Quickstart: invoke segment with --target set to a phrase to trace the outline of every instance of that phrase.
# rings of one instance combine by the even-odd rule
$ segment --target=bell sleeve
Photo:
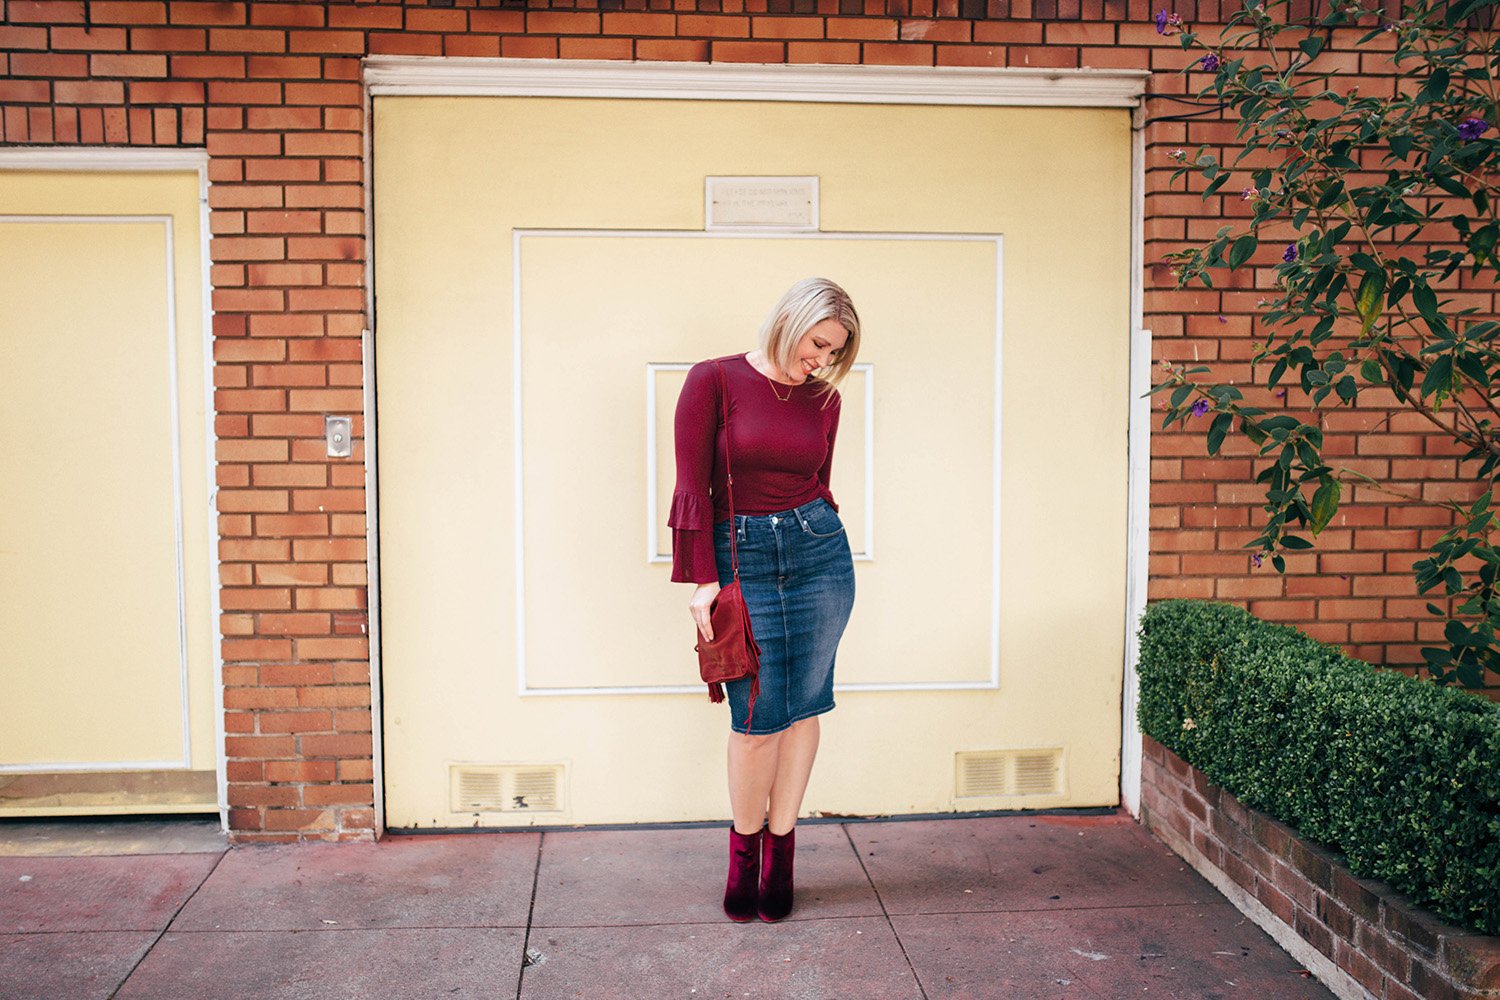
[[[826,411],[827,431],[827,450],[825,459],[817,475],[822,495],[836,513],[839,507],[833,498],[830,485],[831,477],[831,469],[841,413],[841,396],[833,389],[833,400]]]
[[[714,506],[711,489],[719,410],[719,388],[711,362],[701,362],[690,369],[677,403],[674,422],[676,465],[676,483],[668,520],[673,535],[673,555],[672,582],[715,583],[718,578],[713,536]]]

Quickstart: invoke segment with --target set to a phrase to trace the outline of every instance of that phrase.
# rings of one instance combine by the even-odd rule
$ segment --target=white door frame
[[[956,67],[897,67],[396,56],[370,56],[363,59],[366,275],[368,302],[374,303],[373,98],[377,96],[526,96],[999,106],[1128,108],[1132,114],[1129,314],[1124,320],[1129,341],[1128,481],[1125,652],[1121,706],[1120,800],[1133,816],[1139,816],[1142,739],[1137,727],[1137,625],[1146,605],[1149,549],[1150,332],[1143,329],[1144,103],[1150,70]],[[385,830],[379,607],[377,458],[372,304],[365,334],[365,427],[367,530],[375,819],[377,837]]]

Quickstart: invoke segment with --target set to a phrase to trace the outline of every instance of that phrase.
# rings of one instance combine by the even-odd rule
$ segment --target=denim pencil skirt
[[[734,579],[730,545],[731,529],[736,533],[741,588],[760,650],[760,688],[752,715],[753,729],[745,726],[751,681],[747,678],[724,684],[734,732],[761,736],[785,730],[793,723],[834,709],[833,678],[836,652],[853,608],[855,584],[851,551],[843,521],[827,501],[819,498],[795,508],[767,515],[736,515],[713,526],[719,585],[726,586]]]

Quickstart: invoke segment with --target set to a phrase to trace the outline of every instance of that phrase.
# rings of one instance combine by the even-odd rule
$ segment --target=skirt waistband
[[[779,521],[808,513],[818,504],[826,501],[820,496],[797,507],[764,515],[749,515],[736,513],[733,519],[741,523],[754,522],[761,522],[768,523],[775,519]],[[731,519],[727,518],[716,523],[715,527],[722,527],[728,525]]]

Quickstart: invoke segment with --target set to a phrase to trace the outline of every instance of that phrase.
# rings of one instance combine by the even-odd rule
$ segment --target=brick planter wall
[[[1353,877],[1343,866],[1340,857],[1300,838],[1296,831],[1243,804],[1149,736],[1144,737],[1141,820],[1148,828],[1220,889],[1226,896],[1341,997],[1384,1000],[1474,1000],[1500,997],[1500,939],[1452,927],[1430,913],[1412,905],[1387,884]]]

